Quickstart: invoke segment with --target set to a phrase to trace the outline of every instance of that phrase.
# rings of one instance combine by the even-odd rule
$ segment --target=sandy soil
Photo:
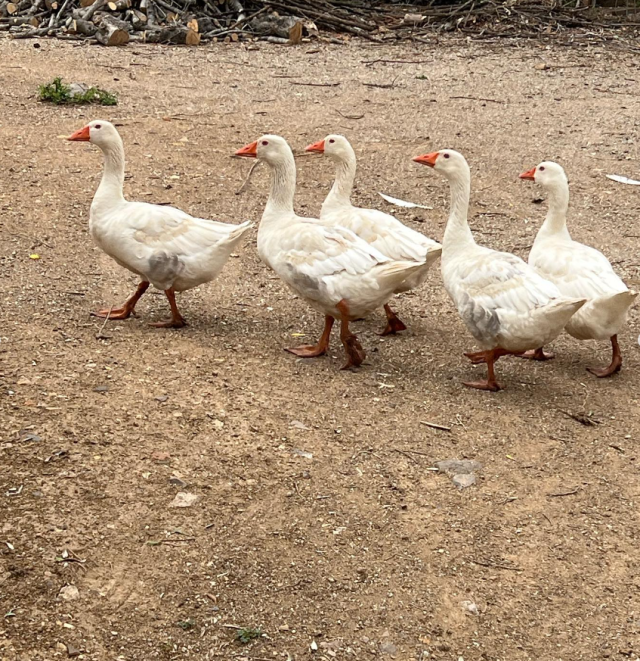
[[[630,285],[640,288],[639,189],[608,181],[606,172],[638,177],[638,69],[632,55],[593,48],[560,49],[531,45],[480,46],[446,41],[436,47],[349,45],[344,47],[208,46],[196,49],[136,46],[115,50],[59,43],[0,40],[1,399],[0,484],[0,659],[28,661],[76,658],[111,661],[167,659],[358,659],[527,661],[627,660],[640,656],[640,579],[638,575],[639,310],[621,336],[625,362],[622,374],[599,382],[584,367],[609,362],[609,347],[560,338],[554,344],[558,359],[545,365],[506,359],[497,365],[505,390],[496,394],[468,391],[460,382],[479,373],[460,354],[475,347],[444,292],[437,269],[422,290],[394,301],[410,330],[397,338],[380,338],[381,314],[356,326],[369,358],[357,373],[339,371],[344,356],[336,336],[330,356],[306,362],[284,352],[282,347],[317,338],[322,321],[258,261],[254,232],[216,282],[178,297],[189,327],[169,332],[147,327],[168,313],[163,295],[143,297],[134,320],[103,325],[89,313],[100,306],[121,303],[137,281],[93,247],[87,229],[88,207],[102,170],[98,149],[59,139],[96,117],[118,122],[128,154],[127,194],[132,198],[174,204],[193,213],[235,222],[260,218],[267,187],[267,170],[259,168],[244,195],[235,195],[250,165],[229,155],[264,132],[281,133],[298,150],[332,131],[350,136],[359,156],[357,202],[390,210],[376,192],[433,205],[434,211],[398,210],[398,217],[434,238],[442,238],[448,203],[446,183],[435,173],[411,162],[411,156],[441,147],[455,147],[467,155],[473,171],[472,227],[481,242],[525,256],[546,209],[535,186],[516,180],[519,173],[546,158],[565,163],[572,183],[571,228],[574,236],[604,250]],[[121,103],[114,109],[60,108],[37,103],[36,87],[56,75],[117,91]],[[332,179],[331,163],[315,156],[299,158],[298,210],[315,214]],[[477,485],[459,492],[449,477],[431,470],[436,460],[473,458],[482,463]],[[199,496],[190,509],[168,507],[180,489]],[[236,640],[237,627],[260,628],[264,635],[244,645]],[[78,598],[66,601],[58,593],[66,586],[76,586]],[[429,428],[424,421],[449,426],[450,432]],[[364,61],[413,60],[413,65]],[[295,83],[335,83],[329,88]]]

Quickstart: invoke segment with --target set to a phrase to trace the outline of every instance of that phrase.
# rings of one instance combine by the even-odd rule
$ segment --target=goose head
[[[520,179],[535,181],[546,188],[560,186],[566,186],[568,182],[564,169],[557,163],[550,161],[544,161],[535,167],[519,175]]]
[[[262,136],[257,140],[244,146],[235,152],[235,156],[254,158],[264,161],[269,165],[274,166],[285,163],[293,158],[291,149],[285,139],[279,136],[266,134]]]
[[[80,129],[67,138],[70,141],[90,142],[104,149],[111,145],[120,141],[120,137],[118,132],[114,125],[107,121],[103,120],[94,120],[81,129]]]
[[[305,148],[306,152],[323,153],[335,161],[339,162],[347,160],[352,156],[353,150],[349,142],[344,136],[335,134],[329,134],[325,139],[310,145]]]
[[[412,158],[415,162],[429,166],[442,173],[448,180],[457,179],[463,176],[469,176],[469,166],[464,156],[455,150],[445,149]]]

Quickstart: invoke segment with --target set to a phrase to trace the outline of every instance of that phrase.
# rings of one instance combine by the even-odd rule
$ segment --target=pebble
[[[80,655],[82,651],[71,644],[67,644],[66,649],[67,653],[70,658],[76,657]]]
[[[435,465],[440,472],[445,472],[451,474],[468,474],[473,472],[482,468],[482,464],[478,461],[465,459],[461,460],[453,459],[438,461]]]
[[[451,477],[454,484],[460,490],[470,487],[476,483],[477,478],[474,472],[482,468],[482,464],[478,461],[466,459],[461,460],[455,459],[450,459],[437,462],[435,464],[439,472],[446,473]]]
[[[163,451],[154,451],[151,456],[152,460],[157,463],[168,463],[170,460],[170,453]]]
[[[178,492],[172,501],[169,505],[169,507],[177,507],[184,508],[192,506],[198,499],[198,495],[196,494],[184,492]]]
[[[79,591],[77,587],[73,585],[66,585],[60,589],[59,593],[59,597],[67,601],[71,601],[79,598]]]
[[[462,607],[467,611],[472,614],[475,615],[479,615],[479,611],[477,606],[474,602],[466,600],[462,602],[461,603]]]
[[[380,653],[394,656],[397,651],[397,647],[393,643],[389,641],[385,641],[380,644]]]
[[[457,474],[452,477],[452,481],[456,487],[461,490],[468,487],[473,486],[476,482],[476,475],[472,473],[470,474]]]
[[[175,476],[172,476],[169,480],[169,484],[173,486],[175,486],[182,489],[186,488],[188,486],[187,482],[186,482],[180,478]]]

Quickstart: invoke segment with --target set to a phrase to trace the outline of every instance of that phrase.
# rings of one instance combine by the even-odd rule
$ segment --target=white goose
[[[569,201],[569,185],[563,168],[556,163],[546,161],[519,176],[523,179],[532,180],[542,185],[548,195],[549,208],[546,218],[537,235],[527,261],[541,275],[556,284],[562,293],[567,296],[588,298],[588,302],[570,319],[566,327],[567,333],[580,340],[610,340],[612,347],[612,359],[610,365],[604,368],[586,368],[597,377],[607,377],[619,371],[622,365],[622,359],[617,337],[618,332],[624,324],[629,310],[637,296],[636,292],[630,291],[622,280],[617,276],[607,258],[597,250],[571,239],[566,224],[566,218]],[[546,355],[540,346],[534,353],[534,357],[542,358]]]
[[[424,266],[397,288],[394,293],[401,293],[416,288],[426,279],[428,270],[441,254],[442,246],[438,243],[411,229],[392,216],[378,210],[359,208],[352,205],[351,197],[356,171],[356,157],[352,146],[344,136],[331,134],[321,141],[309,145],[305,151],[326,154],[336,165],[336,175],[334,183],[322,206],[320,216],[321,221],[349,229],[389,258],[395,260],[406,260],[424,263]],[[384,307],[387,318],[387,324],[381,335],[393,334],[407,328],[387,303]]]
[[[414,158],[416,162],[428,165],[441,172],[449,181],[451,193],[451,209],[444,236],[441,267],[445,287],[470,332],[482,347],[483,351],[465,354],[474,363],[487,362],[488,377],[485,381],[467,382],[467,386],[485,390],[498,391],[500,387],[495,379],[494,362],[503,355],[521,355],[528,350],[537,348],[549,342],[559,335],[573,314],[585,303],[585,299],[563,297],[555,285],[539,276],[535,270],[515,255],[496,251],[476,244],[467,221],[470,192],[470,170],[465,158],[455,150],[442,150]]]
[[[291,353],[303,357],[315,357],[325,354],[328,348],[331,329],[336,318],[341,322],[340,336],[348,359],[343,369],[361,365],[366,355],[355,335],[350,332],[349,322],[362,317],[387,302],[401,283],[425,266],[422,262],[391,260],[344,227],[321,224],[318,220],[298,216],[293,208],[296,179],[295,161],[290,147],[281,136],[265,135],[235,152],[237,156],[258,158],[267,164],[271,173],[271,189],[258,230],[258,251],[262,260],[271,268],[297,293],[313,307],[325,315],[325,327],[318,344],[286,349]]]
[[[234,248],[251,225],[248,221],[239,225],[234,225],[193,217],[175,208],[125,200],[123,193],[125,166],[124,147],[117,129],[107,121],[95,120],[69,137],[69,141],[90,142],[98,146],[104,154],[104,173],[91,205],[90,216],[90,234],[98,246],[124,268],[140,276],[141,280],[135,293],[121,307],[103,309],[96,312],[96,316],[112,319],[126,319],[133,313],[135,306],[150,284],[164,291],[171,307],[172,316],[170,320],[151,324],[157,327],[183,327],[186,322],[180,314],[175,301],[175,293],[193,288],[214,279],[222,269]]]

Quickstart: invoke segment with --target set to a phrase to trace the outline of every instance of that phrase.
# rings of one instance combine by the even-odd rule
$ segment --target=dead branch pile
[[[0,0],[0,28],[15,38],[54,36],[67,39],[90,39],[109,47],[135,41],[197,45],[203,40],[236,41],[250,39],[264,39],[278,43],[299,43],[305,36],[336,41],[324,31],[352,35],[379,42],[402,39],[422,40],[442,31],[457,31],[471,34],[475,37],[525,37],[554,36],[575,28],[601,35],[612,28],[634,30],[638,24],[631,8],[595,10],[588,1],[586,7],[552,4],[544,0],[463,0],[457,4],[389,4],[359,0]]]

